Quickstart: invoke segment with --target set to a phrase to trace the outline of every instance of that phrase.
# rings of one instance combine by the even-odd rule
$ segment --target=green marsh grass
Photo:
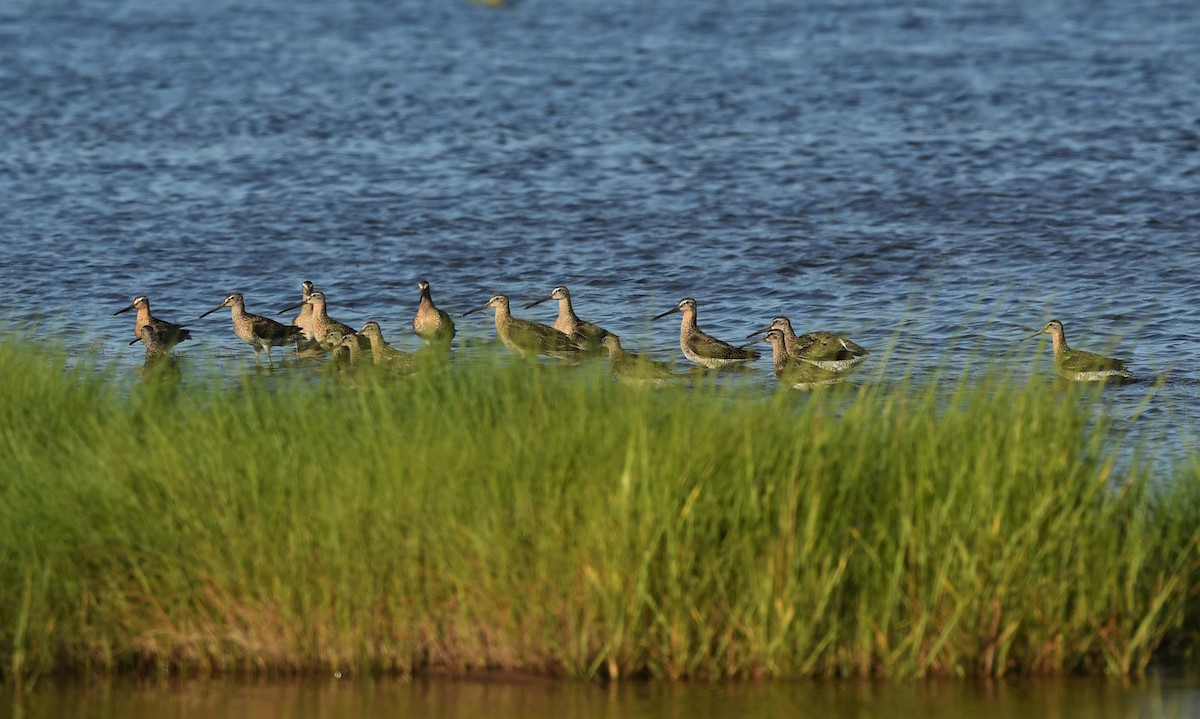
[[[982,373],[982,378],[841,387],[825,393],[761,393],[707,384],[647,393],[616,385],[599,365],[564,371],[500,359],[404,379],[250,376],[239,384],[187,368],[182,384],[149,381],[133,387],[113,369],[67,366],[65,357],[0,340],[0,667],[9,679],[57,671],[352,672],[507,669],[583,678],[690,678],[836,676],[910,677],[1081,673],[1138,674],[1165,642],[1184,654],[1194,647],[1200,567],[1200,507],[1194,466],[1165,481],[1132,462],[1118,473],[1106,424],[1094,416],[1094,394]]]

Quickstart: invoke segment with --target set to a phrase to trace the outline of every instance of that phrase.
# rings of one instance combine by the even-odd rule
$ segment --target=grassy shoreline
[[[577,677],[689,678],[835,676],[914,677],[1081,673],[1138,674],[1162,645],[1191,656],[1200,612],[1200,470],[1185,466],[1152,491],[1150,470],[1135,465],[1116,476],[1103,420],[1094,418],[1088,391],[1049,392],[1043,383],[1015,383],[1002,377],[745,397],[702,383],[691,389],[640,393],[615,384],[598,367],[562,372],[503,362],[396,380],[228,382],[190,377],[185,387],[148,383],[128,393],[112,371],[65,367],[66,359],[1,340],[0,510],[0,670],[6,679],[55,671],[114,672],[168,666],[187,672],[411,671],[492,668]]]

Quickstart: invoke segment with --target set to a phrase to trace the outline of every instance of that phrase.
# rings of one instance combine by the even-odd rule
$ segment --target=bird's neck
[[[682,311],[681,330],[681,334],[697,331],[698,328],[696,312],[692,311]]]
[[[566,297],[558,300],[558,304],[559,320],[567,320],[573,323],[577,323],[579,321],[573,310],[570,298]]]
[[[497,328],[501,328],[502,324],[507,324],[512,318],[509,305],[507,304],[500,304],[495,307],[495,319]]]
[[[773,364],[773,370],[777,376],[786,367],[788,360],[788,356],[782,338],[773,338],[770,342],[772,350]]]
[[[1052,334],[1052,348],[1054,356],[1058,356],[1070,349],[1069,348],[1065,339],[1065,333],[1059,332]]]

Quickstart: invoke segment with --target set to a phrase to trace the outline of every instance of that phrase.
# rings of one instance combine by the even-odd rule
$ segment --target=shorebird
[[[636,386],[661,386],[678,377],[668,365],[645,356],[626,351],[621,347],[619,336],[605,331],[601,341],[602,345],[609,351],[610,371],[613,377],[620,382]]]
[[[652,318],[657,319],[676,312],[682,313],[680,336],[680,343],[683,354],[691,361],[709,368],[720,368],[743,364],[758,358],[760,354],[753,350],[734,346],[710,336],[699,329],[696,322],[697,311],[695,299],[688,297],[681,300],[675,307]]]
[[[346,377],[357,370],[361,359],[362,350],[360,346],[359,338],[354,334],[337,335],[337,330],[330,328],[321,342],[331,350],[330,361],[323,366],[323,371],[340,378]]]
[[[267,352],[269,365],[273,366],[270,348],[295,342],[302,334],[300,328],[290,325],[284,325],[269,318],[245,312],[244,297],[239,293],[232,293],[226,297],[223,303],[201,315],[200,319],[228,306],[231,310],[232,322],[235,335],[244,342],[251,345],[255,352],[256,365],[259,364],[259,351],[264,348]]]
[[[749,335],[747,339],[752,339],[773,329],[778,330],[783,334],[787,354],[797,359],[804,360],[825,369],[835,372],[844,372],[863,362],[870,353],[864,348],[849,340],[825,331],[810,332],[797,337],[788,318],[783,316],[776,316],[768,326]]]
[[[311,327],[314,338],[325,340],[327,334],[330,329],[335,329],[338,333],[339,343],[341,337],[347,334],[353,334],[357,337],[355,330],[351,327],[330,317],[327,312],[327,306],[325,294],[318,290],[313,290],[303,302],[295,304],[280,310],[278,314],[294,309],[304,304],[308,305],[311,309]],[[360,344],[365,345],[365,339]]]
[[[393,348],[384,340],[380,326],[375,320],[366,323],[359,332],[360,336],[366,337],[369,342],[374,364],[378,366],[382,366],[406,373],[414,371],[416,364],[414,354]]]
[[[150,324],[142,325],[139,333],[140,337],[129,343],[131,345],[140,341],[145,349],[144,366],[148,368],[161,363],[171,363],[175,359],[171,356],[170,348]]]
[[[314,284],[307,280],[302,283],[302,298],[301,302],[278,313],[281,314],[288,309],[300,308],[298,315],[292,320],[291,324],[300,328],[303,332],[306,339],[311,340],[318,340],[313,323],[313,306],[307,302],[315,290]]]
[[[361,357],[361,352],[360,339],[356,333],[348,333],[341,337],[338,347],[345,349],[347,353],[346,357],[348,366],[353,367],[359,364]]]
[[[780,329],[769,328],[758,342],[769,342],[772,347],[774,374],[779,382],[795,389],[806,390],[839,382],[844,378],[844,374],[789,355],[786,349],[786,337]]]
[[[345,335],[337,328],[332,326],[327,328],[319,343],[322,349],[331,353],[331,360],[336,364],[338,363],[343,364],[347,362],[349,357],[349,351],[342,346],[342,340]]]
[[[1051,334],[1053,351],[1053,365],[1058,374],[1068,379],[1076,381],[1113,381],[1118,382],[1132,380],[1134,375],[1125,368],[1125,361],[1070,348],[1066,342],[1063,324],[1058,320],[1051,320],[1040,330],[1023,339],[1030,339],[1042,334]]]
[[[132,299],[131,304],[114,313],[115,316],[137,308],[134,332],[136,343],[141,337],[141,331],[143,327],[150,326],[158,341],[168,349],[178,343],[191,338],[190,332],[186,327],[153,317],[151,313],[149,298],[145,295],[139,295]]]
[[[512,316],[508,297],[504,295],[495,295],[482,305],[465,312],[463,317],[487,308],[494,308],[497,334],[505,346],[525,356],[540,354],[562,357],[575,356],[581,349],[567,335],[552,327]]]
[[[321,338],[317,333],[314,325],[312,305],[307,302],[315,290],[314,284],[307,280],[302,283],[302,299],[299,305],[300,311],[291,324],[300,328],[304,335],[297,339],[296,346],[297,358],[306,357],[318,357],[324,354],[328,349],[323,343]]]
[[[553,299],[558,301],[558,315],[553,327],[571,338],[582,348],[589,350],[599,349],[602,345],[602,340],[606,333],[604,329],[592,323],[581,320],[574,312],[568,287],[563,286],[555,286],[548,295],[538,300],[525,305],[525,309],[531,308],[548,300]]]
[[[413,329],[415,334],[428,343],[448,343],[455,334],[455,326],[449,314],[435,306],[431,297],[430,286],[426,280],[419,280],[418,285],[420,296],[418,309],[413,319]]]

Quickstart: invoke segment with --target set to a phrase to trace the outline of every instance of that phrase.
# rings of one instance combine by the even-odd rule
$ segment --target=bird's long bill
[[[679,307],[677,306],[669,310],[655,316],[650,319],[655,320],[680,311]]]
[[[302,300],[302,301],[284,308],[278,311],[276,315],[280,315],[284,313],[302,306],[302,305],[306,304],[307,300]]]
[[[203,318],[210,314],[211,314],[226,307],[226,303],[224,302],[212,309],[211,309],[199,316],[199,318]]]
[[[547,296],[523,306],[524,309],[528,309],[533,307],[553,298],[553,295],[547,295]]]
[[[757,330],[748,335],[747,334],[747,339],[752,339],[760,335],[764,335],[773,328],[769,326],[764,328]],[[753,343],[748,344],[754,344],[758,342]]]
[[[769,342],[769,335],[763,333],[763,336],[758,339],[746,343],[738,347],[738,349],[746,349],[757,344]],[[749,336],[748,338],[752,338],[769,330],[771,328],[767,328],[767,330],[761,330]]]
[[[465,312],[464,312],[462,316],[466,316],[490,307],[490,300],[479,306]]]
[[[128,345],[132,345],[142,341],[140,337],[129,342]]]
[[[1044,328],[1043,330],[1039,330],[1030,335],[1021,338],[1021,341],[1023,341],[1034,338],[1040,335],[1045,333]]]
[[[131,304],[118,311],[114,312],[114,316],[118,315],[131,310],[135,308],[135,304],[131,303]]]

